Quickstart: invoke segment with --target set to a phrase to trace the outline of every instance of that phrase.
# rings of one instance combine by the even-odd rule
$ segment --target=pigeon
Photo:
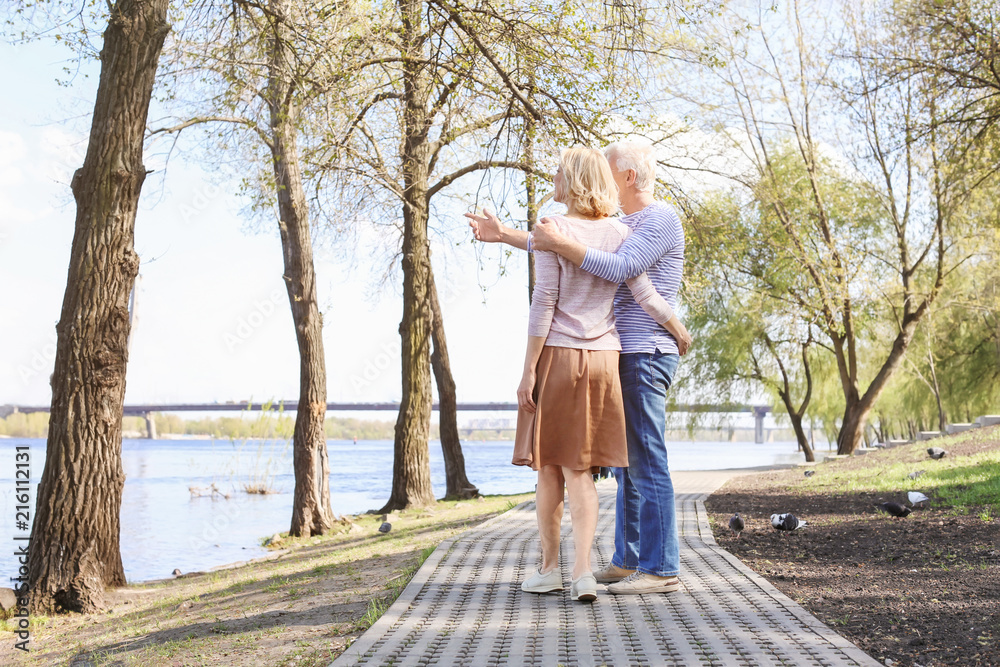
[[[741,533],[745,527],[745,523],[742,517],[736,512],[729,520],[729,526],[735,535],[738,540]]]
[[[804,476],[806,477],[810,477],[814,475],[815,474],[815,470],[805,470],[804,472]]]
[[[921,492],[917,491],[910,491],[907,495],[909,501],[912,507],[918,507],[923,508],[924,506],[929,500],[927,496]]]
[[[381,533],[388,533],[391,529],[391,523],[387,522],[384,522],[379,526],[378,531]]]
[[[911,480],[914,480],[927,472],[924,470],[920,470],[909,473],[908,476]]]
[[[789,512],[782,514],[771,514],[771,523],[774,528],[780,531],[793,531],[807,525],[807,522],[798,518]]]
[[[894,502],[883,502],[878,505],[882,510],[895,517],[901,518],[905,517],[911,513],[912,509]]]
[[[947,455],[947,451],[941,448],[937,447],[932,447],[927,449],[927,452],[930,458],[937,460],[942,458]]]

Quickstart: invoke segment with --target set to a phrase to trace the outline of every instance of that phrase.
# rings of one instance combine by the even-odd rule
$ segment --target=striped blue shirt
[[[673,207],[665,203],[655,202],[642,210],[620,219],[633,231],[624,243],[613,253],[588,248],[581,268],[599,277],[620,284],[616,292],[614,310],[623,353],[650,353],[657,351],[677,354],[678,350],[674,337],[649,316],[634,299],[624,281],[646,272],[656,290],[676,310],[676,297],[682,278],[685,243],[682,225]]]

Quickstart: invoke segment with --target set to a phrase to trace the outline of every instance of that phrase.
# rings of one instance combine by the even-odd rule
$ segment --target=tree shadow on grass
[[[300,545],[280,558],[207,573],[192,573],[175,582],[180,585],[176,593],[169,590],[170,583],[158,589],[165,597],[145,608],[120,614],[117,618],[118,625],[159,628],[153,632],[97,646],[77,654],[71,662],[82,665],[95,660],[116,664],[117,657],[137,656],[148,649],[183,650],[170,645],[213,638],[239,637],[283,627],[345,624],[354,628],[373,599],[397,595],[407,580],[401,578],[396,586],[385,587],[392,574],[377,578],[365,577],[364,573],[375,571],[383,574],[404,571],[420,562],[425,549],[408,547],[391,554],[386,552],[429,534],[473,528],[483,522],[481,518],[463,518],[409,527],[400,521],[389,534],[367,534]],[[323,555],[353,548],[370,549],[374,554],[342,563],[323,563]],[[221,589],[198,594],[198,589],[217,577],[230,577],[232,581]],[[202,620],[198,618],[211,614],[216,620]],[[249,617],[245,611],[261,609]],[[308,604],[309,597],[317,598],[315,604]]]
[[[159,648],[170,651],[170,645],[207,639],[239,638],[249,633],[257,633],[279,628],[347,623],[352,625],[365,613],[371,599],[390,594],[381,586],[386,580],[358,579],[357,572],[376,569],[384,564],[384,557],[374,556],[355,561],[341,569],[350,571],[318,574],[311,568],[284,574],[278,573],[249,582],[238,582],[218,591],[194,596],[179,605],[174,602],[120,615],[117,623],[129,626],[155,626],[157,630],[82,651],[72,658],[71,663],[88,664],[94,661],[137,656],[146,649]],[[393,559],[401,566],[408,562],[415,563],[419,558],[421,549],[393,554]],[[313,589],[325,583],[325,590],[302,593],[303,589]],[[308,604],[308,596],[324,599],[317,604]],[[290,604],[304,601],[296,610],[288,608]],[[259,612],[247,615],[247,610],[262,608]],[[202,620],[205,615],[212,615],[215,620]],[[178,614],[195,618],[178,619]],[[328,602],[331,596],[340,600]],[[170,623],[178,623],[167,627],[159,627]]]

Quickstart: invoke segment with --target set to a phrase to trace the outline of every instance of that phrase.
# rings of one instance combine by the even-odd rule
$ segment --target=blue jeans
[[[679,547],[673,487],[669,472],[665,436],[665,418],[666,396],[679,362],[679,355],[655,352],[624,354],[620,356],[619,366],[625,412],[629,468],[613,468],[618,484],[615,521],[615,552],[611,562],[616,566],[658,576],[676,576],[679,571]]]

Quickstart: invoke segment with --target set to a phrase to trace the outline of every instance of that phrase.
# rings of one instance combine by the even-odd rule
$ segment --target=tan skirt
[[[546,465],[563,466],[574,470],[597,469],[602,466],[623,467],[628,466],[624,412],[618,366],[619,351],[596,351],[550,346],[545,346],[538,362],[534,396],[536,413],[519,410],[512,464],[528,466],[535,470]]]

